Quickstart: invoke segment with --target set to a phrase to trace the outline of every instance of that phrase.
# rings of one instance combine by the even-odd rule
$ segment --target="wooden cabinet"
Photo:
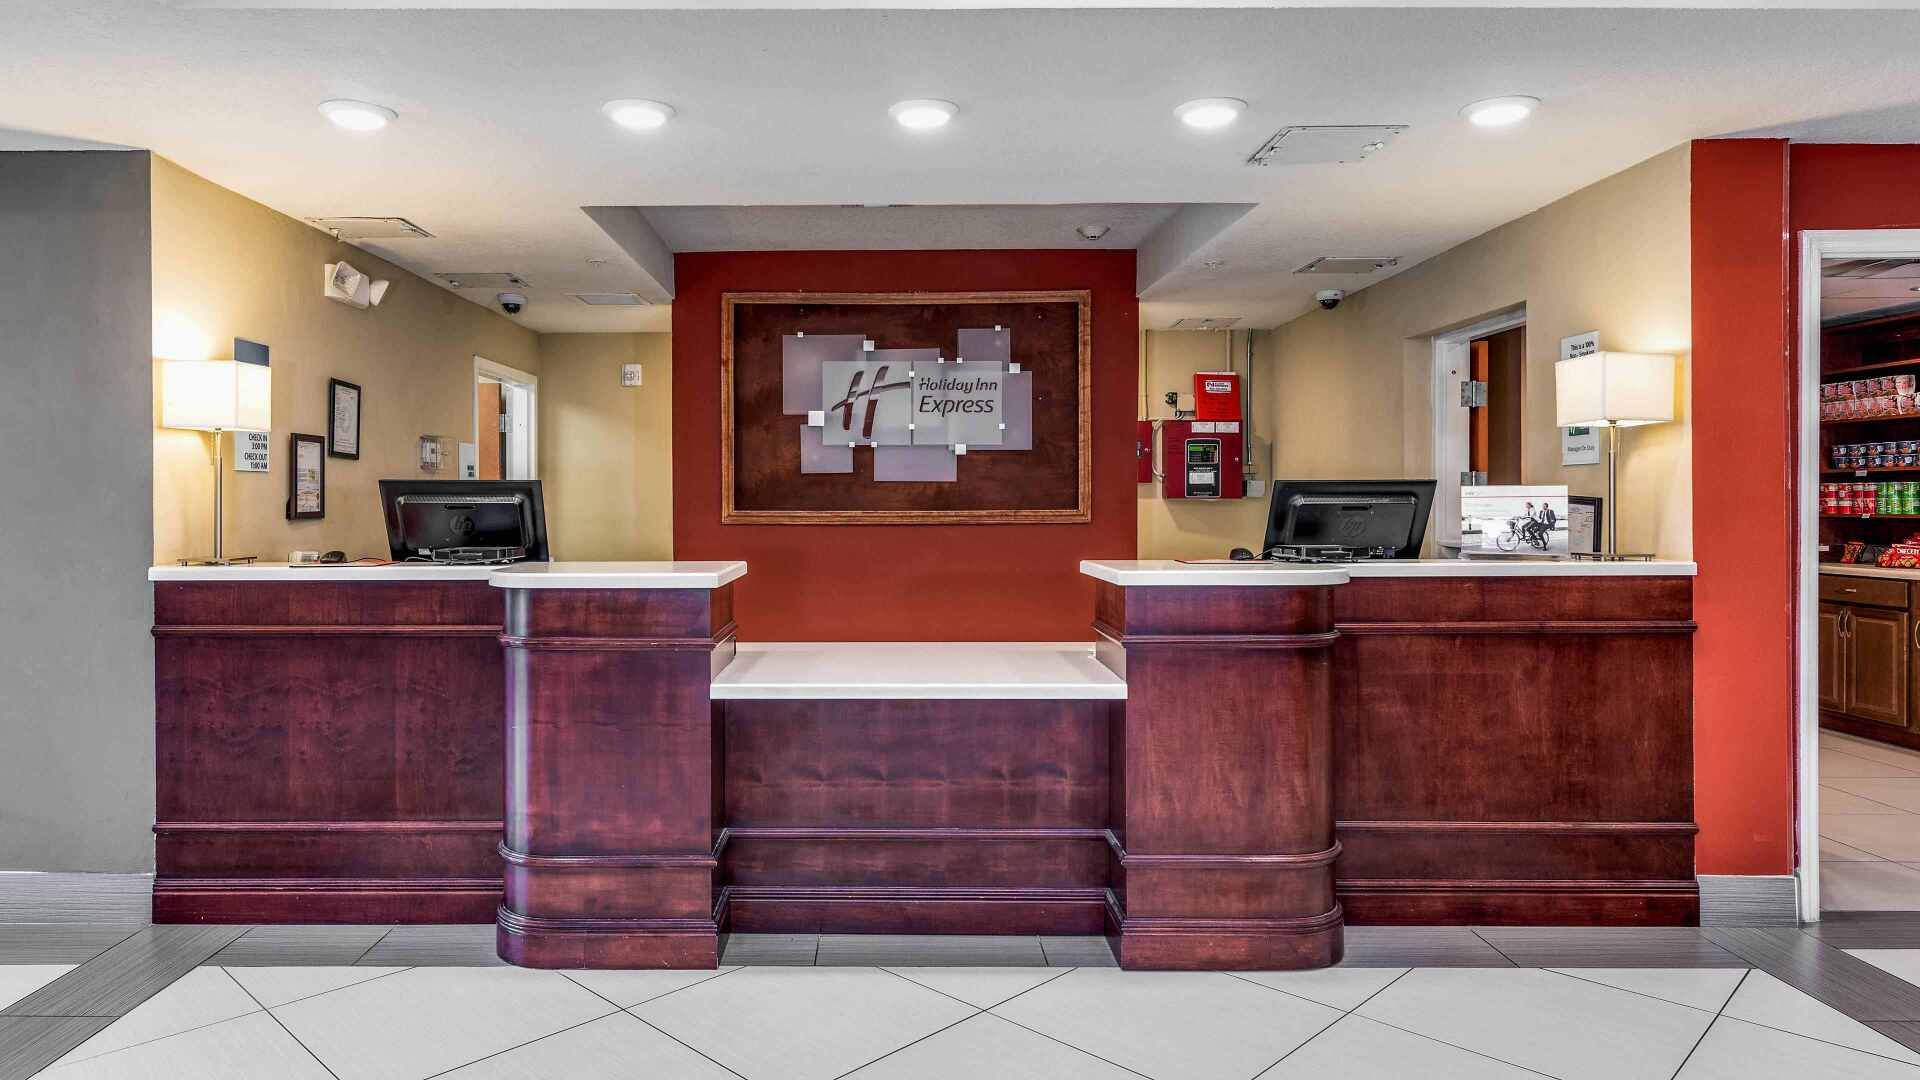
[[[1908,581],[1821,575],[1818,620],[1819,667],[1817,689],[1819,705],[1829,726],[1859,734],[1871,734],[1874,728],[1911,730],[1917,711],[1914,697],[1920,690],[1912,676],[1920,646],[1915,636],[1916,617]]]

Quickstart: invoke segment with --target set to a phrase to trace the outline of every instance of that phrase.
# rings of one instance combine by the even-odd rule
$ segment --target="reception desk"
[[[1090,643],[737,643],[731,596],[744,564],[544,564],[504,568],[155,568],[158,735],[156,922],[498,922],[501,955],[525,966],[710,967],[727,931],[1108,934],[1123,966],[1139,968],[1308,968],[1338,961],[1344,923],[1681,924],[1697,921],[1691,789],[1691,564],[1396,562],[1330,566],[1091,562]]]

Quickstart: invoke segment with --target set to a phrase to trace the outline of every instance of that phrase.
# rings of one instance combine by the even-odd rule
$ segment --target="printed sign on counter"
[[[269,443],[270,433],[257,431],[235,431],[235,449],[234,472],[265,473],[269,471]]]

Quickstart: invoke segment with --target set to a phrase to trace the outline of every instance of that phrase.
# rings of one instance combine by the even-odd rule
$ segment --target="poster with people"
[[[1476,556],[1548,556],[1566,558],[1569,554],[1568,509],[1568,487],[1562,486],[1468,486],[1461,489],[1462,554]]]

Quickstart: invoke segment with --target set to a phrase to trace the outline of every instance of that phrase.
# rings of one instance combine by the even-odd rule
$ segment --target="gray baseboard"
[[[0,871],[0,925],[72,925],[140,927],[151,923],[153,874],[149,873],[81,873],[21,871]]]
[[[1797,885],[1794,876],[1703,875],[1698,877],[1702,926],[1731,927],[1798,926]]]

